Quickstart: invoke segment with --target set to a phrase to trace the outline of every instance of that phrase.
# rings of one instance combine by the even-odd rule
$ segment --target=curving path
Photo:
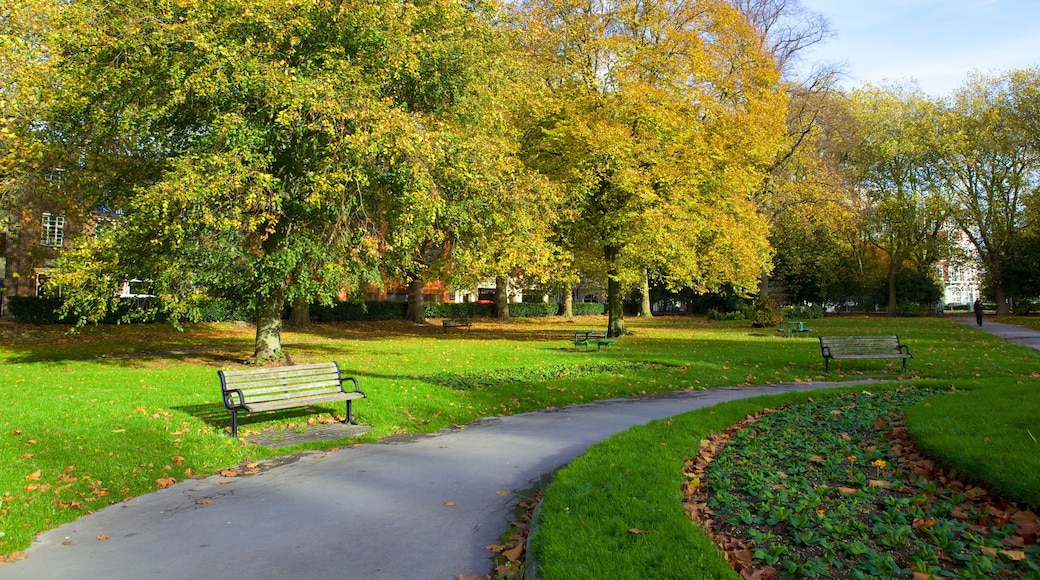
[[[455,580],[461,575],[486,575],[493,566],[492,553],[485,549],[507,530],[519,492],[531,488],[584,451],[591,444],[634,425],[731,400],[792,391],[805,391],[854,383],[803,383],[749,388],[734,388],[605,401],[548,411],[481,420],[462,428],[405,440],[294,455],[265,463],[257,474],[232,478],[217,476],[185,482],[108,508],[41,535],[28,551],[26,560],[0,565],[0,580],[195,578],[247,577],[255,579],[326,578]]]

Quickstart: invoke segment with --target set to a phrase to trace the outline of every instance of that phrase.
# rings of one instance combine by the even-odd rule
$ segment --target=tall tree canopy
[[[938,145],[935,127],[938,121],[939,103],[923,94],[916,85],[868,86],[852,93],[851,101],[858,128],[857,142],[850,159],[856,173],[857,188],[866,201],[870,212],[866,232],[870,243],[888,258],[888,314],[895,315],[897,306],[897,278],[904,266],[916,271],[924,271],[937,261],[943,251],[943,232],[950,214],[947,199],[940,191],[936,174]]]
[[[128,277],[150,278],[162,307],[175,316],[190,318],[204,289],[235,290],[256,301],[258,317],[255,357],[264,358],[278,353],[282,307],[287,299],[330,300],[341,288],[356,289],[363,278],[375,278],[377,259],[392,246],[406,246],[426,239],[442,199],[433,193],[444,142],[465,133],[465,127],[480,122],[481,90],[490,44],[479,4],[440,0],[422,2],[298,0],[123,0],[116,2],[37,1],[52,18],[38,19],[37,26],[4,33],[41,46],[44,57],[24,63],[19,94],[38,95],[33,108],[19,111],[19,139],[45,145],[44,150],[82,180],[76,186],[91,193],[95,204],[120,209],[120,223],[65,254],[60,281],[79,316],[96,319],[112,306],[114,289]],[[411,211],[389,224],[376,221],[390,199]],[[25,164],[17,170],[28,176],[34,169]]]
[[[745,289],[753,288],[770,259],[766,225],[751,199],[780,143],[786,103],[775,62],[746,18],[725,0],[585,0],[529,0],[517,4],[526,50],[544,87],[543,98],[532,103],[524,147],[527,162],[566,188],[573,218],[559,224],[561,236],[575,250],[597,247],[608,281],[608,333],[614,337],[624,332],[621,300],[625,289],[639,280],[642,269],[652,263],[671,284],[711,290],[726,284]]]
[[[999,314],[1008,314],[1008,285],[1016,262],[1030,261],[1021,254],[1030,233],[1030,208],[1037,209],[1037,196],[1040,189],[1040,146],[1037,141],[1037,120],[1040,115],[1040,69],[1030,69],[992,76],[972,75],[956,93],[944,118],[942,163],[944,182],[956,209],[953,215],[958,226],[973,246],[984,268]]]

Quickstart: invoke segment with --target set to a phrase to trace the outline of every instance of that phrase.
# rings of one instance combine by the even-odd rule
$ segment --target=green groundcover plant
[[[942,577],[1040,577],[1040,548],[1034,543],[1037,521],[1034,513],[978,500],[989,496],[985,489],[934,476],[931,462],[912,452],[899,435],[905,410],[940,393],[926,389],[903,389],[878,393],[866,391],[839,397],[827,397],[769,412],[734,433],[700,479],[694,476],[694,495],[704,500],[695,511],[712,514],[705,522],[740,569],[766,571],[779,577],[882,578],[914,575]]]

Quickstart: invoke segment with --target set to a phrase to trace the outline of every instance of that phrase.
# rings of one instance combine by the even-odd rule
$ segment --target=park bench
[[[834,359],[901,358],[903,369],[906,370],[906,359],[912,358],[907,345],[900,343],[898,336],[819,336],[822,356],[825,360],[825,372],[829,372],[829,360]]]
[[[587,330],[576,330],[574,333],[573,343],[576,351],[579,346],[585,346],[587,352],[594,343],[597,347],[597,351],[607,348],[616,342],[616,340],[606,338],[606,333],[601,331]]]
[[[781,334],[786,338],[790,337],[792,335],[808,336],[813,329],[804,325],[805,323],[801,321],[789,321],[782,324],[776,331]]]
[[[443,331],[446,333],[449,328],[471,328],[471,320],[464,318],[443,318],[442,323]]]
[[[352,413],[352,401],[367,397],[359,388],[358,381],[352,377],[342,378],[337,362],[230,371],[218,371],[225,406],[231,413],[232,436],[237,438],[238,414],[241,410],[247,413],[286,409],[340,401],[346,402],[346,423],[353,424]],[[344,389],[345,381],[353,382],[353,390]]]

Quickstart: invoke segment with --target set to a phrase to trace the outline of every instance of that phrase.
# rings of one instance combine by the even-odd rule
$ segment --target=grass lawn
[[[605,327],[605,317],[585,317],[571,322],[555,319],[519,320],[510,325],[478,320],[471,331],[443,332],[439,325],[419,327],[401,321],[324,325],[302,332],[285,332],[282,342],[296,363],[336,360],[346,374],[357,376],[369,398],[355,404],[355,418],[373,429],[362,438],[333,442],[341,445],[372,441],[391,434],[431,432],[486,416],[524,412],[600,399],[666,391],[797,381],[901,378],[905,383],[965,393],[951,402],[919,413],[909,427],[922,444],[960,470],[986,478],[994,492],[1040,504],[1040,445],[1035,447],[1038,375],[1038,354],[945,319],[827,318],[811,325],[823,334],[898,334],[914,353],[906,376],[890,361],[832,361],[831,374],[825,377],[816,339],[778,338],[772,329],[750,329],[746,323],[708,323],[700,319],[672,318],[626,321],[634,333],[604,352],[573,351],[571,329]],[[228,438],[230,419],[220,401],[216,369],[236,368],[251,351],[252,327],[230,324],[198,325],[179,332],[164,326],[95,327],[67,336],[63,328],[0,323],[3,411],[0,420],[0,555],[26,549],[35,534],[105,506],[187,478],[210,475],[228,466],[309,448],[328,447],[328,442],[271,450]],[[683,457],[693,456],[701,438],[774,401],[756,400],[688,419],[681,442],[661,447],[658,434],[651,436],[654,451],[668,450],[661,464],[649,452],[613,471],[638,472],[641,489],[672,476],[659,471],[674,458],[679,484],[665,483],[667,499],[647,510],[684,514],[679,495]],[[291,411],[243,420],[240,435],[270,429],[293,430],[343,413],[342,404],[307,412]],[[639,540],[692,542],[719,557],[705,535],[689,523],[674,536],[639,533]],[[703,549],[674,549],[674,558]],[[573,477],[564,471],[558,481]]]

